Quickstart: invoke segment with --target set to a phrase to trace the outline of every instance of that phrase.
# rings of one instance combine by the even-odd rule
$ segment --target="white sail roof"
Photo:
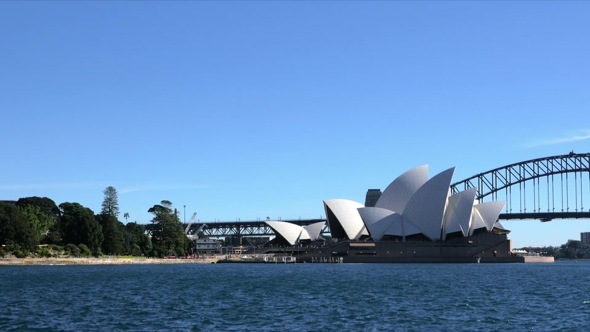
[[[478,209],[475,208],[475,205],[472,211],[472,219],[468,235],[469,236],[473,235],[475,230],[482,228],[486,228],[485,222],[484,221],[480,214]]]
[[[280,234],[288,242],[292,245],[295,245],[299,239],[303,229],[301,226],[286,222],[280,221],[266,221],[266,224],[274,230],[275,232]]]
[[[497,221],[506,203],[502,201],[495,201],[493,202],[488,202],[479,204],[474,206],[474,207],[479,213],[487,230],[490,231],[493,229],[494,225]]]
[[[320,238],[320,235],[323,228],[325,224],[325,222],[319,222],[304,226],[300,237],[299,240],[310,240],[314,241]]]
[[[393,223],[390,227],[386,232],[386,235],[390,235],[405,236],[403,237],[419,234],[423,232],[415,225],[411,222],[402,218],[400,223]]]
[[[412,169],[399,176],[383,191],[383,193],[376,203],[375,207],[387,209],[402,214],[408,202],[412,196],[422,185],[428,181],[428,165],[424,165]]]
[[[445,210],[443,226],[443,240],[446,239],[447,234],[458,232],[462,232],[463,236],[468,236],[469,229],[474,200],[476,195],[476,188],[471,188],[467,190],[453,195],[448,198],[447,206]]]
[[[436,241],[441,239],[441,231],[445,207],[450,184],[455,168],[451,168],[436,175],[419,188],[411,198],[406,206],[402,215],[402,219],[412,223],[420,229],[424,235],[431,239]]]
[[[374,207],[365,207],[361,204],[353,201],[341,199],[324,201],[329,226],[331,231],[338,234],[338,237],[353,240],[359,239],[361,235],[369,235],[376,241],[382,240],[384,236],[400,236],[404,237],[421,234],[434,241],[446,239],[448,234],[459,233],[466,237],[472,235],[476,229],[484,228],[490,232],[494,227],[504,229],[497,220],[506,202],[492,202],[479,204],[475,198],[477,191],[474,187],[450,196],[450,187],[454,168],[447,169],[428,180],[428,165],[423,165],[410,170],[398,177],[386,188]]]
[[[368,235],[368,232],[357,209],[365,206],[352,200],[340,199],[332,199],[324,201],[325,206],[331,210],[337,220],[330,220],[328,217],[328,222],[331,228],[333,223],[339,223],[339,224],[345,232],[348,239],[353,240],[360,238],[363,235]]]
[[[310,240],[314,241],[320,238],[320,234],[325,222],[320,222],[312,224],[306,226],[302,226],[287,222],[281,221],[266,221],[265,223],[272,228],[275,233],[277,233],[285,239],[289,244],[294,245],[298,242],[302,240]]]
[[[372,238],[377,241],[381,240],[384,235],[396,235],[403,236],[401,226],[401,215],[395,212],[386,209],[373,207],[366,208],[359,208],[358,210]],[[398,229],[396,228],[391,228],[395,224],[399,227],[400,234],[388,234],[389,229],[395,233]]]

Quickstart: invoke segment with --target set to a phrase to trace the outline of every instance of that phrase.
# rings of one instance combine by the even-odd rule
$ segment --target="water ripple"
[[[548,330],[585,331],[590,327],[590,299],[587,294],[587,277],[590,271],[590,262],[558,262],[554,264],[404,264],[336,264],[332,265],[310,264],[287,265],[283,264],[256,265],[248,264],[186,265],[72,266],[38,266],[0,267],[0,300],[4,307],[0,314],[0,330],[77,331],[82,330],[105,331],[241,331],[246,330],[269,331],[285,330],[294,331],[393,331],[455,330],[462,331],[544,331]]]

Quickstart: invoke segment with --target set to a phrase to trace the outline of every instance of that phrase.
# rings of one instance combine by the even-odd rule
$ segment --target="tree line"
[[[586,244],[581,241],[575,240],[568,240],[568,242],[560,246],[553,246],[537,248],[526,247],[521,248],[530,252],[537,253],[543,256],[552,256],[557,259],[590,259],[590,245]]]
[[[151,222],[158,225],[150,235],[146,234],[145,226],[134,222],[124,224],[118,220],[119,213],[118,196],[115,187],[109,186],[103,191],[104,197],[100,213],[96,214],[90,209],[76,202],[65,202],[58,205],[51,199],[46,197],[29,197],[21,198],[16,201],[0,201],[0,258],[11,254],[21,258],[29,256],[49,257],[65,255],[77,257],[82,256],[125,255],[153,257],[184,256],[190,252],[191,243],[185,234],[176,209],[172,208],[172,203],[165,200],[147,210],[154,215]],[[130,214],[125,213],[123,218],[128,219]]]

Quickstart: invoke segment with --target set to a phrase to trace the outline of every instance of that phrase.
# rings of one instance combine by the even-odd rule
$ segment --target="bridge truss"
[[[224,222],[196,223],[191,225],[188,234],[192,235],[200,229],[199,237],[217,238],[234,237],[250,237],[273,236],[275,235],[274,231],[263,221],[239,221],[237,222]],[[326,219],[298,219],[296,220],[281,220],[283,221],[303,226],[319,222],[326,222]],[[326,224],[322,230],[322,234],[330,234]]]
[[[539,219],[543,221],[568,218],[590,218],[590,153],[578,154],[572,152],[568,154],[525,161],[497,168],[474,176],[451,185],[452,194],[471,188],[477,188],[477,198],[480,202],[489,201],[506,201],[505,211],[499,219]]]

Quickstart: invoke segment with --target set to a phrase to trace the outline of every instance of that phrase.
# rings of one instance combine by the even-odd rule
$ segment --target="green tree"
[[[89,247],[82,243],[78,246],[80,250],[80,255],[86,257],[92,256],[93,253]]]
[[[541,255],[544,256],[552,256],[555,258],[560,258],[561,253],[559,248],[558,247],[554,247],[551,246],[547,247],[542,247],[541,250]]]
[[[28,221],[33,227],[35,231],[35,235],[38,242],[44,242],[47,235],[56,222],[56,219],[53,218],[46,213],[39,207],[35,205],[26,205],[20,208],[26,216]]]
[[[118,197],[117,192],[115,188],[110,186],[103,191],[104,195],[104,201],[103,199],[101,214],[104,214],[113,216],[118,219],[119,212]]]
[[[126,223],[128,223],[128,219],[130,216],[131,215],[127,212],[125,212],[124,215],[123,215],[126,221]]]
[[[30,205],[39,207],[41,210],[51,217],[56,220],[60,217],[61,213],[60,209],[58,207],[53,200],[46,197],[40,197],[35,196],[31,197],[20,198],[16,203],[17,206],[22,207],[28,206]]]
[[[123,234],[124,240],[124,251],[128,254],[136,256],[151,256],[152,250],[153,249],[151,240],[149,236],[145,233],[145,226],[132,222],[125,225]]]
[[[81,251],[79,247],[74,244],[70,243],[64,247],[65,253],[73,257],[80,257],[81,255]]]
[[[101,226],[95,218],[93,211],[88,208],[84,207],[78,203],[71,203],[67,202],[59,205],[59,206],[62,211],[62,216],[60,222],[60,226],[63,237],[63,242],[66,244],[70,243],[75,244],[84,244],[89,247],[95,255],[101,254],[101,245],[103,241],[103,235]]]
[[[155,205],[147,211],[155,215],[151,221],[157,225],[152,234],[152,241],[153,247],[158,256],[175,255],[180,256],[185,255],[188,249],[189,241],[185,234],[176,210],[172,210],[172,203],[169,201],[163,200],[160,205]]]
[[[560,248],[563,258],[570,259],[574,259],[578,258],[578,251],[581,247],[581,241],[570,240],[565,244],[563,244]]]
[[[0,202],[0,245],[7,245],[22,249],[27,252],[35,251],[38,244],[38,240],[35,229],[28,219],[23,210],[13,204],[2,202]]]
[[[114,216],[107,214],[101,214],[96,217],[102,228],[103,237],[104,237],[101,248],[103,253],[111,255],[119,255],[123,253],[123,241],[120,224],[123,225]]]
[[[61,231],[58,226],[58,222],[62,212],[51,198],[34,196],[32,197],[28,197],[20,198],[16,203],[16,205],[25,210],[29,219],[37,229],[38,233],[45,233],[39,240],[44,243],[55,243],[53,244],[61,243],[62,239]],[[45,215],[41,214],[31,207],[36,207],[42,211]],[[46,219],[47,215],[50,219]]]

